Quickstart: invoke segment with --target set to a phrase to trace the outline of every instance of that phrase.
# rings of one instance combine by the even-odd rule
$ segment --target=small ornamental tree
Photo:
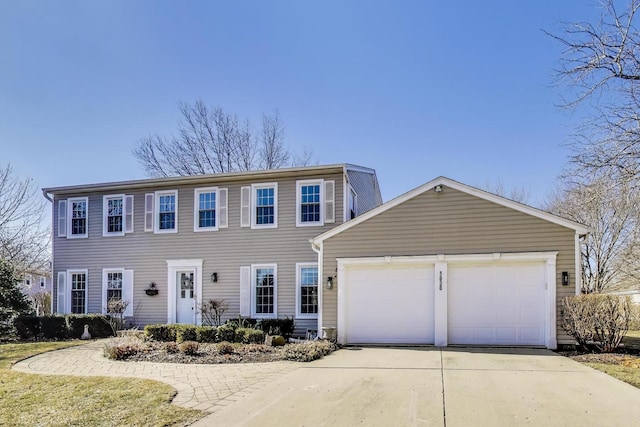
[[[4,339],[8,338],[13,329],[13,320],[19,315],[24,314],[26,315],[33,314],[33,309],[31,304],[25,295],[20,290],[13,266],[6,260],[0,258],[0,339]]]

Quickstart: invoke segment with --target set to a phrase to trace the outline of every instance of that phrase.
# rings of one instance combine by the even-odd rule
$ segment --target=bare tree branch
[[[286,166],[292,157],[296,159],[296,163],[305,164],[310,162],[311,154],[306,152],[299,158],[292,155],[285,146],[285,137],[284,126],[277,111],[271,115],[263,115],[260,131],[255,132],[249,120],[241,120],[235,115],[229,114],[220,108],[210,109],[199,99],[193,104],[179,102],[178,107],[182,118],[177,129],[177,136],[165,137],[154,134],[140,140],[138,145],[132,153],[150,177],[179,176],[279,168]]]
[[[0,258],[7,260],[20,272],[31,270],[42,270],[47,269],[50,256],[50,249],[49,245],[50,235],[49,229],[43,226],[45,202],[42,198],[37,187],[31,179],[21,180],[13,171],[9,164],[4,167],[0,166]]]

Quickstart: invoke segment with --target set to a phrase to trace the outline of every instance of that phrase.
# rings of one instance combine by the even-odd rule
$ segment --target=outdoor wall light
[[[434,188],[434,192],[439,193],[440,193],[444,190],[443,189],[442,185],[436,185]]]
[[[213,272],[211,275],[211,282],[214,283],[218,281],[218,274],[217,272]]]
[[[568,286],[569,284],[569,273],[565,271],[563,272],[562,273],[562,286]]]
[[[326,289],[332,289],[333,287],[333,277],[328,275],[326,285]]]

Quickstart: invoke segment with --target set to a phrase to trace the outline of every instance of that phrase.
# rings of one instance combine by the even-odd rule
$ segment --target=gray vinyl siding
[[[357,214],[360,215],[382,204],[382,200],[380,191],[376,177],[374,173],[368,173],[347,168],[347,174],[349,183],[356,193],[357,195]]]
[[[303,177],[238,181],[227,184],[220,182],[178,186],[155,186],[131,191],[121,190],[89,195],[88,239],[66,239],[57,235],[57,202],[79,194],[55,194],[53,214],[53,231],[54,277],[57,282],[57,272],[72,269],[88,269],[88,312],[100,312],[102,308],[102,268],[122,268],[134,270],[133,323],[140,325],[167,322],[167,260],[192,259],[203,259],[202,299],[223,298],[230,306],[224,318],[238,317],[240,298],[239,288],[240,267],[263,263],[277,264],[277,317],[295,316],[296,276],[296,263],[317,262],[317,254],[311,250],[310,239],[342,223],[343,215],[343,173],[324,174],[316,172]],[[336,222],[316,227],[296,227],[296,179],[322,179],[335,181],[335,202]],[[240,187],[262,182],[278,182],[278,228],[271,229],[240,228]],[[194,232],[194,188],[213,186],[228,189],[228,228],[216,231]],[[178,233],[158,234],[144,231],[145,194],[161,190],[173,190],[178,190]],[[124,236],[102,237],[103,195],[122,193],[134,196],[134,232]],[[307,328],[316,329],[317,319],[296,319],[296,332],[302,335]],[[150,282],[155,282],[160,291],[157,296],[147,296],[144,292]],[[213,272],[218,272],[218,282],[212,284],[210,277]],[[58,297],[54,288],[54,308]]]
[[[559,251],[556,262],[557,298],[556,305],[560,308],[561,298],[575,294],[575,251],[574,242],[575,231],[456,190],[445,187],[443,192],[438,194],[428,191],[394,207],[323,242],[323,277],[335,276],[337,265],[336,258],[349,257],[493,253],[549,251]],[[337,294],[340,283],[331,290],[323,289],[323,326],[337,326]],[[569,344],[574,342],[559,325],[560,312],[558,309],[557,337],[560,344]],[[571,286],[561,286],[561,271],[570,271]]]

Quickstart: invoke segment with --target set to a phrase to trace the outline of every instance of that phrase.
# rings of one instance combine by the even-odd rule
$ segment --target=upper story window
[[[277,228],[278,208],[278,188],[277,183],[267,183],[265,184],[255,184],[250,187],[242,187],[241,192],[241,226],[246,227],[250,224],[252,228]]]
[[[177,229],[178,211],[177,213],[178,199],[178,194],[177,190],[173,190],[169,191],[157,191],[155,194],[155,233],[176,233]]]
[[[108,195],[103,197],[103,236],[123,236],[124,234],[133,232],[133,195]]]
[[[321,180],[302,180],[296,182],[296,226],[300,227],[305,226],[321,226],[327,223],[331,223],[335,222],[335,181],[331,180]]]
[[[305,181],[297,181],[296,189],[297,189],[296,223],[298,226],[317,225],[323,225],[324,221],[323,204],[323,180]]]
[[[218,190],[215,186],[211,188],[202,188],[194,190],[194,231],[199,231],[218,230]]]
[[[57,224],[59,237],[74,238],[84,238],[88,237],[88,197],[81,197],[58,200],[58,219]]]
[[[39,284],[40,288],[45,288],[46,286],[46,277],[44,276],[40,276],[39,279]]]
[[[32,279],[32,275],[30,274],[25,274],[24,277],[24,284],[26,287],[30,287],[31,285]]]

